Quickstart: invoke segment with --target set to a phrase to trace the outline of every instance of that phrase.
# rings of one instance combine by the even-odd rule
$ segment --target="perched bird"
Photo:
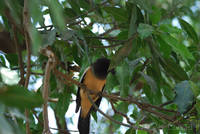
[[[110,64],[110,60],[105,58],[101,58],[99,59],[86,69],[82,77],[80,82],[84,84],[87,88],[95,92],[95,93],[99,93],[103,91],[106,81],[106,77],[109,71],[108,70]],[[86,91],[79,87],[77,93],[76,104],[76,108],[75,112],[77,113],[80,107],[81,107],[78,123],[78,129],[80,133],[81,134],[89,134],[90,126],[90,111],[95,109],[91,107],[93,106],[88,98]],[[97,106],[99,107],[102,97],[101,97],[96,94],[90,94],[90,96]]]

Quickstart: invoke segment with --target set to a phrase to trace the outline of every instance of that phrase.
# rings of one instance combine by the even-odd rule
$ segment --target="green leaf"
[[[161,16],[161,12],[160,9],[154,6],[152,8],[152,13],[150,15],[150,20],[151,20],[153,24],[157,24],[160,20]]]
[[[130,1],[138,5],[143,9],[150,13],[152,12],[151,6],[148,0],[132,0]]]
[[[120,96],[124,97],[128,95],[129,91],[129,84],[128,84],[130,81],[130,72],[128,64],[125,62],[124,61],[122,65],[117,67],[116,70],[116,76],[118,80],[118,81],[120,84]]]
[[[92,111],[92,113],[91,111],[92,116],[97,123],[97,112]]]
[[[63,13],[64,12],[63,9],[62,5],[57,1],[53,0],[46,0],[47,3],[49,7],[50,11],[50,15],[52,20],[56,27],[58,27],[58,30],[61,31],[65,28],[65,23]]]
[[[54,29],[55,30],[47,31],[44,33],[42,35],[41,33],[43,42],[42,45],[45,46],[51,45],[55,42],[56,38],[56,30]]]
[[[12,128],[12,126],[11,126],[3,115],[2,113],[0,116],[0,125],[1,123],[0,128],[0,133],[3,134],[16,134]]]
[[[14,85],[10,86],[4,86],[0,88],[0,102],[4,103],[6,105],[21,108],[32,108],[41,106],[41,105],[43,102],[42,96],[36,93],[34,93],[23,87],[18,85]]]
[[[34,0],[32,1],[28,1],[30,14],[32,19],[33,19],[33,23],[35,26],[38,21],[39,23],[40,24],[45,23],[42,21],[44,21],[42,12],[41,5],[42,4],[40,0]]]
[[[40,35],[36,28],[32,26],[29,31],[31,32],[29,32],[30,36],[31,38],[32,36],[31,40],[33,44],[34,45],[30,45],[32,46],[33,54],[37,55],[39,51],[41,45],[42,45],[41,41],[42,42],[41,36]]]
[[[70,8],[64,8],[64,16],[66,16],[66,18],[73,18],[77,16],[76,12],[74,12],[74,10]]]
[[[78,15],[81,14],[80,7],[77,3],[78,2],[74,0],[70,0],[68,1],[72,8]]]
[[[171,25],[173,24],[161,24],[159,27],[160,30],[165,32],[168,33],[166,32],[171,33],[181,34],[182,32],[182,30],[174,26]]]
[[[151,35],[154,31],[154,28],[150,25],[142,23],[140,23],[138,28],[137,31],[142,39],[146,38]]]
[[[150,87],[151,87],[152,91],[154,91],[154,92],[158,90],[156,89],[158,89],[155,81],[154,80],[154,79],[142,72],[139,73],[144,77],[144,78],[147,82]]]
[[[190,106],[191,106],[194,101],[194,95],[191,89],[191,85],[190,85],[189,81],[183,81],[181,82],[177,84],[176,83],[175,89],[176,93],[176,97],[174,98],[174,102],[178,107],[178,111],[181,113],[183,113],[187,111]]]
[[[104,7],[104,10],[109,14],[114,17],[116,21],[125,22],[129,21],[128,20],[128,15],[127,11],[123,8],[109,7]]]
[[[105,87],[106,91],[111,92],[115,86],[117,86],[119,84],[117,80],[117,77],[114,75],[110,73],[109,73],[106,79],[106,83]]]
[[[170,35],[164,34],[162,34],[161,37],[167,44],[171,46],[174,51],[180,54],[183,58],[188,59],[195,60],[192,54],[191,52],[190,54],[190,52],[186,46],[182,44],[179,43],[181,42],[177,42],[179,41]]]
[[[65,115],[68,109],[70,103],[71,95],[69,92],[64,92],[66,93],[60,93],[59,96],[59,102],[58,100],[57,104],[55,108],[56,112],[57,117],[58,116],[60,120],[59,120],[61,124],[63,124],[65,120]]]
[[[0,65],[4,67],[6,67],[6,61],[3,55],[0,55]]]
[[[171,59],[164,59],[160,61],[161,64],[164,69],[165,69],[166,73],[167,73],[173,77],[178,80],[186,80],[188,79],[188,75],[187,74],[180,66],[180,65],[176,63],[176,62]]]
[[[138,130],[137,133],[138,134],[148,134],[146,131],[142,130]]]
[[[66,41],[67,40],[71,39],[74,35],[75,34],[74,31],[65,29],[65,31],[64,29],[61,33],[61,38]]]
[[[131,128],[127,130],[125,134],[136,134],[136,130],[135,130],[132,128]]]
[[[172,47],[165,42],[160,36],[156,36],[157,38],[156,39],[158,40],[155,40],[159,43],[160,53],[164,56],[162,57],[169,58],[170,55],[172,51]]]
[[[130,24],[129,27],[129,31],[128,38],[130,38],[135,32],[136,34],[137,24],[136,26],[137,16],[137,12],[136,5],[133,5],[131,16]]]
[[[177,128],[173,126],[171,127],[165,128],[163,129],[164,133],[169,134],[179,134],[180,133],[179,128]]]
[[[16,66],[18,66],[18,58],[17,54],[6,54],[5,56],[6,58],[9,62],[11,67]]]
[[[196,96],[194,97],[197,97],[198,100],[198,96],[200,95],[200,89],[197,85],[197,84],[191,81],[189,81],[191,87],[191,91],[192,90],[194,95]]]
[[[131,53],[133,46],[134,39],[133,41],[131,40],[128,42],[118,50],[114,56],[112,57],[111,64],[109,67],[109,69],[111,69],[115,67],[117,65],[127,56]]]
[[[195,42],[196,43],[200,42],[199,41],[198,36],[193,27],[188,23],[184,20],[180,18],[178,19],[181,26],[187,33],[191,39],[192,38]]]

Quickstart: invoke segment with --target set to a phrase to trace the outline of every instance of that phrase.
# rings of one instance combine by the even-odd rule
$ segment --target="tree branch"
[[[29,36],[28,32],[29,26],[29,21],[30,23],[28,12],[28,1],[26,0],[24,0],[24,4],[23,17],[24,30],[25,38],[27,53],[27,70],[25,84],[25,88],[28,88],[29,81],[31,69],[31,50]],[[25,112],[26,120],[26,134],[31,134],[30,127],[28,119],[29,115],[29,112],[26,108]]]
[[[49,127],[48,112],[48,106],[47,102],[48,104],[49,88],[49,83],[51,70],[55,67],[56,63],[55,57],[53,53],[50,50],[46,49],[42,49],[41,51],[44,55],[48,57],[48,61],[45,68],[44,80],[43,89],[42,93],[44,101],[43,108],[43,119],[44,125],[43,134],[51,134],[50,128]]]
[[[113,119],[113,118],[109,116],[99,109],[97,105],[96,105],[92,99],[89,94],[89,90],[85,89],[89,100],[97,111],[99,112],[104,116],[113,122],[117,124],[122,125],[126,127],[132,128],[136,130],[139,130],[137,129],[142,130],[149,132],[149,133],[153,133],[153,131],[149,129],[140,127],[138,126],[132,125],[134,124],[131,125],[123,123]]]
[[[124,43],[129,42],[131,40],[132,40],[137,37],[138,33],[134,33],[136,34],[132,34],[134,35],[126,40],[124,40],[119,43],[107,46],[88,46],[91,48],[109,48],[116,47],[122,45],[124,45]],[[100,38],[105,39],[103,38],[108,39],[110,38],[102,37],[94,37],[96,38]],[[115,41],[116,41],[116,40],[115,39]],[[119,41],[119,40],[118,39],[118,41]]]
[[[110,100],[110,101],[112,108],[115,113],[120,115],[124,117],[124,119],[125,117],[127,121],[130,125],[134,125],[136,124],[132,123],[127,115],[115,109],[114,105],[111,99]]]

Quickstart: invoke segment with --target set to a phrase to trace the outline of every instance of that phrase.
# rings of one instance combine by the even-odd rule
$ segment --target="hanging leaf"
[[[150,87],[151,87],[152,91],[155,91],[153,92],[157,91],[158,88],[157,87],[156,83],[153,78],[149,76],[142,72],[139,73],[144,77],[144,78],[147,82]]]
[[[36,93],[34,93],[23,87],[18,85],[14,85],[10,86],[4,86],[0,88],[0,102],[4,103],[6,105],[21,108],[32,108],[41,106],[41,105],[43,102],[42,96]]]
[[[128,14],[126,10],[122,8],[110,7],[105,7],[104,9],[105,11],[116,19],[116,21],[127,22],[128,18]]]
[[[127,130],[125,134],[136,134],[136,130],[135,130],[132,128],[131,128]]]
[[[129,27],[129,31],[128,35],[129,39],[135,32],[136,34],[137,24],[136,26],[137,16],[137,12],[136,5],[133,5],[132,10],[130,23]]]
[[[64,124],[65,119],[65,115],[68,109],[70,102],[71,96],[70,92],[63,92],[65,93],[60,93],[58,97],[59,97],[59,101],[57,103],[55,107],[56,114],[59,119],[60,119],[60,123],[63,124]]]
[[[179,43],[177,39],[176,39],[170,35],[164,34],[162,34],[161,37],[167,44],[171,46],[174,51],[180,54],[183,58],[192,60],[196,60],[195,59],[192,54],[185,45]]]
[[[173,77],[178,80],[186,80],[188,79],[188,75],[187,74],[180,66],[181,65],[176,64],[176,62],[169,58],[170,59],[165,58],[167,59],[160,60],[160,63],[165,70],[167,74],[171,75]]]
[[[109,69],[112,69],[113,68],[123,60],[123,58],[124,58],[129,55],[132,50],[133,46],[133,44],[134,40],[131,40],[128,42],[117,51],[116,54],[112,57],[111,64],[109,67]]]
[[[150,13],[152,12],[152,9],[150,4],[148,0],[132,0],[130,1],[140,6],[141,8]]]
[[[42,45],[45,46],[52,45],[56,39],[56,30],[55,29],[53,30],[44,32],[46,33],[41,34],[42,36],[42,41],[43,41]]]
[[[46,0],[47,3],[49,7],[50,11],[50,15],[52,20],[56,27],[58,27],[58,30],[61,31],[65,28],[65,23],[63,15],[64,10],[63,12],[63,7],[61,5],[58,1]]]
[[[194,95],[191,89],[191,85],[190,85],[189,81],[183,81],[181,82],[177,84],[176,83],[175,89],[176,93],[176,97],[174,98],[174,102],[178,107],[178,111],[181,113],[183,113],[187,111],[190,106],[191,106],[194,101]]]
[[[161,12],[160,9],[154,6],[152,8],[152,13],[150,15],[150,20],[153,22],[151,23],[157,24],[160,20],[161,16]]]
[[[120,96],[123,96],[124,97],[128,95],[129,91],[129,84],[128,84],[130,80],[130,72],[128,64],[126,62],[122,62],[124,63],[120,66],[116,68],[116,76],[118,80],[118,81],[120,84]]]
[[[151,26],[147,24],[140,23],[138,28],[137,31],[142,39],[146,38],[151,35],[154,31],[154,28]]]
[[[181,26],[187,33],[191,39],[192,38],[197,44],[199,41],[197,34],[193,28],[189,23],[184,20],[180,18],[178,19]]]

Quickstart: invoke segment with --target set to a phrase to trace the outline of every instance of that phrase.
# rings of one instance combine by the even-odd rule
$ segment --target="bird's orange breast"
[[[95,92],[101,92],[106,82],[106,78],[105,80],[103,80],[96,78],[94,74],[93,73],[91,68],[89,68],[85,75],[83,79],[84,79],[83,82],[87,87],[89,89]],[[89,111],[92,106],[92,105],[89,100],[86,91],[85,93],[83,89],[80,89],[81,103],[81,107],[82,111],[81,115],[82,117],[86,117],[87,116]],[[98,96],[94,94],[93,94],[89,96],[93,99],[94,103],[98,98]]]

